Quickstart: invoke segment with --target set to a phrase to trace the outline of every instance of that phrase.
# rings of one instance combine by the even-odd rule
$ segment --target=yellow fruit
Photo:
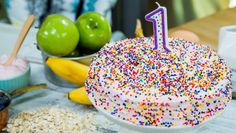
[[[137,21],[135,33],[136,37],[144,37],[143,31],[142,27],[141,22],[138,18]]]
[[[82,87],[71,91],[70,93],[69,91],[68,97],[71,101],[82,104],[87,105],[92,105],[92,104],[88,97],[87,90],[86,92],[85,87]]]
[[[73,83],[80,85],[84,85],[86,79],[88,75],[89,69],[89,67],[80,63],[79,63],[75,61],[68,60],[61,58],[49,58],[46,60],[46,64],[50,67],[52,71],[65,80],[66,80]]]

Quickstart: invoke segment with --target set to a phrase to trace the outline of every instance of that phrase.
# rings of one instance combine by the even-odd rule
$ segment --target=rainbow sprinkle
[[[153,49],[153,38],[137,38],[133,39],[128,39],[121,41],[110,43],[106,45],[98,52],[91,65],[89,75],[86,82],[86,88],[90,98],[96,105],[97,107],[122,120],[128,121],[138,125],[147,126],[168,127],[183,126],[194,126],[199,124],[217,114],[223,111],[225,107],[231,98],[231,73],[230,69],[226,64],[224,60],[217,55],[215,51],[206,46],[179,39],[175,39],[171,38],[169,42],[169,46],[172,52],[168,53],[161,53]]]

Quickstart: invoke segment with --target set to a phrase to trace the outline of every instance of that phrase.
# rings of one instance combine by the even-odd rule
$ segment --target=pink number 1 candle
[[[161,6],[157,3],[159,7],[155,10],[146,15],[145,18],[146,20],[151,22],[153,23],[154,41],[155,46],[154,49],[157,49],[159,51],[163,51],[170,52],[170,49],[168,47],[168,35],[167,18],[167,12],[166,8]]]

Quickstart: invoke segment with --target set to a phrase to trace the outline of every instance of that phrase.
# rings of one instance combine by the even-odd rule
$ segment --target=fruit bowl
[[[47,79],[47,80],[56,85],[63,87],[71,87],[75,88],[79,87],[78,85],[74,84],[63,79],[56,75],[45,63],[46,59],[49,57],[55,57],[59,58],[57,56],[53,56],[48,54],[44,52],[42,52],[42,55],[44,63],[44,70],[45,76]],[[91,55],[82,56],[78,57],[60,57],[68,60],[78,61],[76,62],[78,62],[89,66],[93,57],[95,56],[95,54],[91,54]]]
[[[125,128],[121,128],[122,132],[132,132],[132,131],[136,133],[138,132],[143,133],[141,132],[156,133],[187,133],[192,132],[190,133],[196,132],[199,128],[204,126],[210,121],[211,121],[221,114],[221,113],[218,114],[212,117],[198,125],[193,127],[194,126],[183,126],[173,127],[167,128],[169,127],[164,127],[146,126],[142,126],[134,124],[128,121],[117,119],[118,118],[114,116],[103,110],[96,106],[94,107],[103,115],[110,120],[116,124],[117,124]],[[95,105],[94,102],[93,105]]]

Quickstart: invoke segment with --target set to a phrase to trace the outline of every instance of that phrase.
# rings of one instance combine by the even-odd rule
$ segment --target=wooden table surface
[[[175,31],[178,30],[187,30],[191,31],[195,33],[200,37],[201,41],[205,42],[212,45],[212,48],[216,50],[217,48],[218,42],[218,38],[219,30],[222,26],[231,25],[236,25],[236,8],[232,8],[224,10],[223,10],[216,13],[212,15],[199,19],[195,20],[171,29],[169,31],[170,33]]]

